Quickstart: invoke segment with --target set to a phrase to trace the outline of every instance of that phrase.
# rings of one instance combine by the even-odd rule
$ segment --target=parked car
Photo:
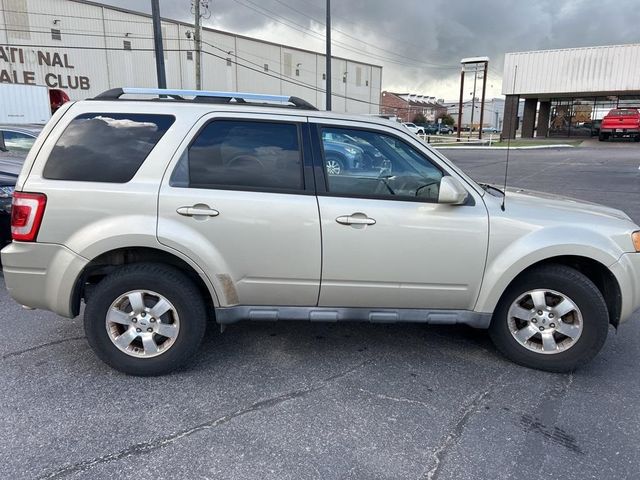
[[[635,108],[617,108],[610,111],[602,120],[599,131],[599,141],[605,141],[614,138],[631,138],[635,141],[640,141],[640,111]]]
[[[77,317],[84,301],[84,333],[97,356],[116,369],[135,375],[163,374],[184,364],[197,350],[210,319],[224,326],[243,320],[270,321],[279,320],[401,322],[468,325],[487,329],[495,345],[507,357],[521,365],[552,371],[569,371],[586,364],[603,346],[610,326],[619,327],[640,305],[640,228],[622,211],[575,200],[519,190],[504,191],[477,183],[402,126],[384,120],[319,111],[301,99],[268,95],[201,92],[191,101],[187,90],[113,89],[93,99],[61,106],[34,145],[37,153],[27,157],[13,197],[12,242],[2,250],[5,282],[11,296],[22,305],[49,310],[65,317]],[[376,149],[391,168],[329,171],[326,161],[340,134]],[[127,94],[152,97],[155,101],[127,100]]]
[[[328,174],[335,175],[339,175],[344,173],[348,170],[360,169],[364,161],[364,150],[358,146],[349,143],[325,139],[323,143],[325,158],[325,164]]]
[[[424,128],[416,125],[413,123],[407,122],[402,124],[413,133],[417,135],[424,134]]]
[[[444,134],[443,135],[447,134],[452,134],[454,131],[452,127],[448,125],[444,124],[441,124],[440,127],[440,134]]]
[[[23,164],[25,158],[36,139],[39,132],[42,128],[39,126],[28,126],[0,125],[0,247],[2,247],[11,241],[10,217],[12,197],[16,181]]]
[[[493,127],[483,127],[482,130],[483,133],[494,133],[494,134],[499,132],[497,128]]]

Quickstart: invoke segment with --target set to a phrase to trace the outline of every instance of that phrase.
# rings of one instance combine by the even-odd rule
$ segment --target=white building
[[[614,108],[640,108],[640,44],[630,44],[510,53],[506,53],[503,73],[502,92],[506,96],[504,136],[514,136],[515,132],[508,129],[509,120],[522,116],[522,137],[569,136],[592,136],[594,131],[594,123]],[[524,111],[521,115],[516,113],[515,106],[524,98]]]
[[[75,100],[90,97],[114,87],[153,87],[157,86],[152,23],[151,16],[83,0],[0,0],[0,83],[34,84],[63,89]],[[202,88],[210,90],[241,91],[290,95],[303,98],[322,109],[325,105],[325,58],[323,54],[210,29],[204,28],[202,34]],[[382,67],[342,58],[334,57],[332,61],[332,110],[356,113],[379,113]],[[195,89],[195,73],[193,25],[163,18],[162,25],[165,67],[168,88]]]
[[[500,98],[485,99],[485,105],[483,123],[483,127],[501,131],[503,126],[504,116],[504,99]],[[480,115],[481,103],[478,98],[474,103],[471,99],[463,102],[462,127],[467,128],[473,123],[474,128],[477,129],[480,123]],[[459,106],[459,101],[450,100],[443,103],[447,109],[447,113],[452,116],[457,125],[458,120]],[[471,113],[473,109],[473,119]]]

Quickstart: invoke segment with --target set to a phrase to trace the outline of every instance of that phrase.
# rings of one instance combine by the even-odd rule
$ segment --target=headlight
[[[15,188],[14,186],[0,186],[0,198],[11,198],[13,195]]]
[[[632,238],[633,244],[635,248],[636,252],[640,252],[640,231],[637,231],[632,233]]]

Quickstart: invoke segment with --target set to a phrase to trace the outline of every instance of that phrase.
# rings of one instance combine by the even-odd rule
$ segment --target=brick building
[[[441,116],[447,113],[447,108],[439,101],[435,97],[406,93],[396,93],[387,91],[383,91],[381,95],[381,115],[393,117],[397,117],[401,122],[412,122],[415,116],[420,113],[424,115],[428,122],[434,122]]]

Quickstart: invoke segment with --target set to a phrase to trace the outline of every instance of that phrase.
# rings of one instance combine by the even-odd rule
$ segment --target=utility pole
[[[159,0],[151,0],[152,6],[153,29],[154,35],[154,45],[156,61],[157,79],[158,88],[165,89],[166,87],[166,81],[163,46],[162,39],[162,34],[159,3]]]
[[[331,17],[330,0],[326,0],[326,111],[332,111],[332,78],[331,65],[332,61],[331,46]]]
[[[464,63],[461,70],[460,90],[459,105],[458,115],[457,128],[457,140],[459,143],[461,136],[462,127],[463,111],[463,106],[464,84],[465,74]]]
[[[201,0],[194,0],[195,28],[194,34],[195,54],[195,64],[196,86],[196,90],[201,90],[201,23],[201,19],[200,8]]]

